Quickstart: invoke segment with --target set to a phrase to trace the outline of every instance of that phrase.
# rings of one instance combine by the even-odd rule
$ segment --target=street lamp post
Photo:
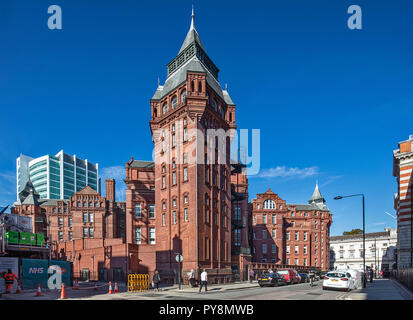
[[[377,245],[376,238],[374,239],[375,241],[375,245],[374,250],[375,248],[375,260],[374,277],[378,276],[377,275],[378,264],[377,249]]]
[[[362,201],[363,219],[363,269],[364,275],[366,271],[365,260],[365,198],[364,194],[353,194],[355,195],[341,196],[337,196],[333,199],[335,200],[339,200],[345,198],[351,197],[360,196],[362,197]],[[363,281],[363,287],[365,287],[365,281]]]
[[[183,256],[179,253],[181,252],[177,252],[175,258],[178,264],[178,282],[179,290],[181,290],[181,263],[183,260]]]

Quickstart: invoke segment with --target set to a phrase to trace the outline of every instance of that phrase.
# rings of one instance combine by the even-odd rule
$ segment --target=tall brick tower
[[[194,15],[192,11],[191,26],[178,54],[167,66],[167,78],[164,85],[159,85],[151,101],[151,117],[150,124],[155,150],[155,187],[157,268],[163,273],[169,272],[176,277],[178,269],[176,256],[179,252],[183,257],[181,268],[183,276],[193,268],[196,272],[205,268],[211,281],[222,282],[228,281],[231,275],[231,225],[230,146],[231,135],[227,133],[235,128],[235,106],[226,90],[221,89],[218,79],[218,69],[206,53],[194,24]],[[219,137],[215,136],[210,131],[220,130],[225,134]],[[219,153],[221,149],[226,152]]]

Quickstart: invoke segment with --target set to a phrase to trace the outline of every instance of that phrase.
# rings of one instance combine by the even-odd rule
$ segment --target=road
[[[241,288],[223,291],[219,290],[211,290],[206,293],[203,292],[200,294],[196,292],[166,292],[142,294],[145,299],[153,299],[176,300],[186,299],[203,300],[213,299],[224,300],[228,299],[231,300],[336,300],[345,293],[337,291],[324,291],[321,286],[321,282],[318,282],[315,286],[311,287],[308,283],[277,287],[266,287],[262,288],[258,286],[251,288]],[[133,297],[124,297],[127,299],[131,299]]]
[[[178,289],[170,290],[165,290],[158,292],[141,292],[135,293],[125,292],[127,288],[122,288],[118,294],[108,294],[106,287],[100,289],[98,293],[93,290],[78,290],[66,289],[66,295],[67,299],[87,300],[208,300],[212,299],[223,300],[229,299],[230,300],[334,300],[343,295],[343,292],[335,291],[323,291],[321,287],[321,281],[311,288],[308,283],[291,285],[278,287],[266,287],[262,288],[253,283],[253,287],[249,284],[242,285],[235,287],[217,286],[210,287],[207,293],[198,293],[196,289],[190,289],[179,291]],[[36,297],[35,292],[19,294],[2,295],[5,300],[55,300],[60,298],[60,292],[56,290],[44,292],[42,297]]]

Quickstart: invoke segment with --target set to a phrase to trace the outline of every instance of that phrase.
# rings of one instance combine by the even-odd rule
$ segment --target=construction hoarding
[[[32,233],[33,232],[32,223],[32,217],[25,216],[21,215],[11,214],[7,214],[6,229],[7,230],[17,231],[24,232]]]
[[[60,267],[62,279],[62,283],[65,283],[65,286],[71,286],[71,263],[66,261],[47,260],[41,259],[22,259],[21,267],[22,271],[22,289],[36,289],[40,283],[41,288],[48,288],[48,283],[49,277],[53,276],[57,272],[58,268],[54,267],[56,266]]]

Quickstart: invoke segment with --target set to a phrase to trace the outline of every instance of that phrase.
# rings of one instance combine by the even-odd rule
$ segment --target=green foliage
[[[364,232],[360,229],[353,229],[350,231],[345,231],[344,230],[343,235],[350,235],[361,234]]]

